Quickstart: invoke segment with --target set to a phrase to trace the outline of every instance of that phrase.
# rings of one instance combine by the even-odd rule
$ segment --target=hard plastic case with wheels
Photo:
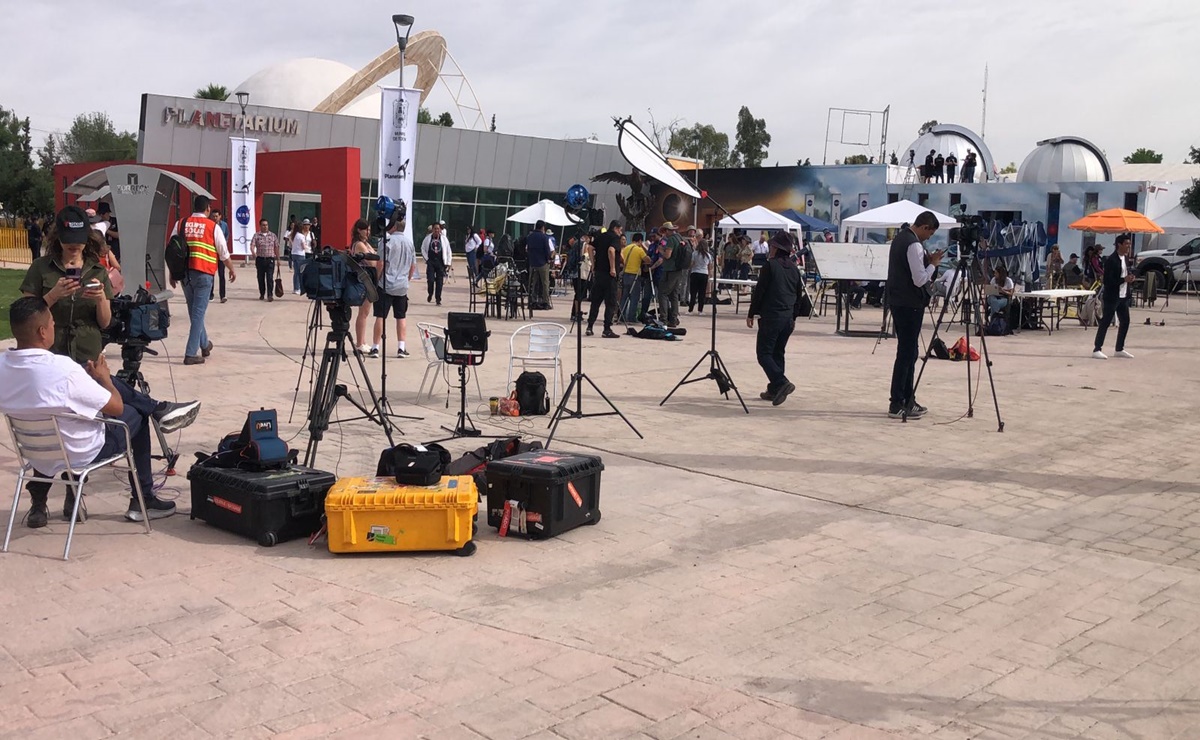
[[[478,490],[471,475],[443,476],[437,484],[429,486],[402,485],[387,477],[340,479],[330,491],[325,500],[329,551],[336,553],[450,551],[462,556],[469,556],[477,550],[473,539],[476,529],[475,520],[478,510]]]
[[[532,539],[549,538],[583,525],[595,525],[601,518],[599,506],[601,472],[604,467],[599,456],[573,454],[544,450],[537,450],[489,462],[486,469],[488,525],[497,529],[502,536],[523,536]]]
[[[200,519],[214,526],[255,540],[264,547],[300,537],[308,537],[320,529],[325,495],[336,479],[331,473],[295,465],[285,470],[253,471],[225,468],[206,467],[197,465],[187,472],[191,487],[191,519]]]

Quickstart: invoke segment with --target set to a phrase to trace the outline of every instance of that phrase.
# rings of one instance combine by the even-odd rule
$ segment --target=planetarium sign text
[[[168,106],[163,109],[163,124],[187,127],[206,128],[239,132],[243,130],[243,115],[173,107]],[[299,133],[299,119],[276,116],[245,115],[245,132],[250,133],[264,133],[294,136]]]

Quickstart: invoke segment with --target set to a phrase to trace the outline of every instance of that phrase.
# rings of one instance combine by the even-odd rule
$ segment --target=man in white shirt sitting
[[[110,376],[104,353],[84,368],[66,356],[51,354],[55,331],[53,317],[42,297],[23,297],[15,300],[8,311],[12,332],[17,341],[17,348],[0,354],[0,412],[23,420],[40,420],[56,414],[73,414],[90,417],[100,414],[123,421],[128,426],[136,472],[145,500],[147,515],[153,520],[174,514],[176,504],[154,496],[150,448],[151,420],[157,420],[162,431],[170,433],[192,424],[198,413],[201,402],[173,403],[156,401],[134,390],[122,380]],[[113,425],[62,419],[60,426],[67,455],[74,468],[124,453],[126,441],[124,431]],[[27,486],[32,502],[26,522],[31,529],[46,526],[48,519],[47,499],[51,483],[30,482]],[[142,513],[133,495],[125,519],[141,522]],[[64,518],[70,518],[75,499],[69,492],[64,507]],[[37,471],[44,477],[54,477],[65,470],[61,462],[55,469]]]

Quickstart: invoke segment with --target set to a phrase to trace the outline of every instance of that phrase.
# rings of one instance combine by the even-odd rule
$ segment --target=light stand
[[[749,411],[716,347],[717,311],[717,282],[714,276],[711,291],[712,309],[710,343],[710,348],[675,386],[660,403],[661,408],[681,386],[708,380],[712,380],[716,382],[718,390],[728,400],[730,391],[734,392],[744,411],[749,415]],[[705,360],[709,360],[709,369],[707,374],[695,378],[691,377]]]
[[[1185,299],[1185,315],[1189,315],[1190,303],[1190,291],[1194,289],[1195,285],[1191,277],[1191,263],[1200,257],[1194,257],[1186,260],[1182,263],[1184,268],[1183,292]],[[1169,306],[1170,297],[1173,290],[1167,289],[1165,293],[1164,307],[1160,308],[1160,313]]]
[[[946,299],[939,314],[932,337],[921,359],[921,369],[913,384],[913,400],[919,386],[945,318],[951,302],[951,296],[955,295],[957,281],[967,275],[967,287],[962,300],[962,304],[966,313],[965,329],[966,345],[966,362],[968,407],[966,415],[969,419],[974,416],[970,351],[970,340],[972,316],[979,316],[977,307],[983,304],[981,287],[969,278],[978,266],[978,252],[976,248],[970,256],[961,256],[956,267],[956,271],[948,286]],[[998,425],[997,432],[1003,432],[1005,424],[1002,419],[995,388],[991,362],[982,323],[976,319],[976,324],[980,331],[979,337],[983,363],[987,372]],[[908,423],[908,408],[902,411],[902,421]]]
[[[579,321],[575,322],[576,336],[576,370],[573,374],[548,425],[550,430],[544,447],[549,448],[559,425],[563,418],[581,419],[604,416],[618,415],[641,440],[645,438],[582,369],[582,348],[583,322],[581,316]],[[589,195],[585,187],[577,184],[572,186],[567,193],[568,214],[579,224],[586,227],[590,222]],[[582,409],[582,388],[585,380],[612,410],[608,411],[584,413]],[[575,393],[575,406],[574,410],[568,409],[573,389]],[[579,309],[582,315],[583,308],[582,302]]]

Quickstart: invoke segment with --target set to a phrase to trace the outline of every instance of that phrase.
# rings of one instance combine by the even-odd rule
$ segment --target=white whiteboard
[[[812,242],[808,245],[816,260],[818,271],[822,279],[879,281],[887,279],[890,244],[852,243],[832,243]]]

